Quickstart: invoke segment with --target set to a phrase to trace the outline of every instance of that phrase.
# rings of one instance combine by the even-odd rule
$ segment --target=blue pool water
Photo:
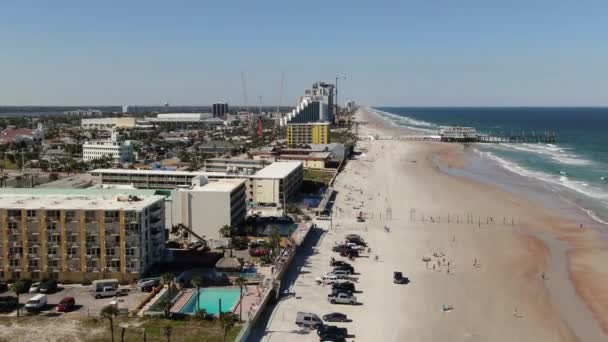
[[[219,306],[219,301],[221,298],[221,309],[222,313],[231,312],[238,302],[240,295],[240,289],[236,288],[205,288],[200,290],[199,297],[199,308],[206,310],[207,314],[214,315],[218,315],[220,311]],[[195,294],[183,308],[179,312],[190,314],[197,312],[196,307],[197,302]]]

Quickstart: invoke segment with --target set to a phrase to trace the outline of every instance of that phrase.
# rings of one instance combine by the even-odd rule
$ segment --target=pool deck
[[[238,315],[240,312],[240,306],[243,305],[243,320],[247,320],[250,315],[254,314],[257,307],[261,300],[261,294],[258,290],[257,286],[248,285],[243,290],[243,295],[242,299],[235,308],[232,312]]]
[[[192,288],[185,288],[180,294],[178,294],[179,298],[176,300],[171,309],[172,314],[173,313],[181,313],[181,311],[186,305],[189,301],[196,293],[196,289]]]

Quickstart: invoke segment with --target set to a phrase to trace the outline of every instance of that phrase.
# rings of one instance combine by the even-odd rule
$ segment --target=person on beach
[[[476,267],[477,267],[477,258],[475,258],[474,261],[473,266]]]

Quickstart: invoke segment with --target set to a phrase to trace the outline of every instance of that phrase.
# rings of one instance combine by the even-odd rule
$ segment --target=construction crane
[[[242,70],[241,73],[241,77],[243,92],[243,97],[245,108],[247,113],[249,112],[248,101],[247,90],[245,74]]]
[[[261,95],[257,97],[259,97],[259,113],[261,117],[262,115],[262,102],[263,98]]]

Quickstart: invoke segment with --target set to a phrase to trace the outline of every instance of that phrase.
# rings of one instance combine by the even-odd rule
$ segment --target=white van
[[[43,294],[38,294],[26,301],[25,307],[27,311],[38,311],[44,308],[47,304],[47,295]]]

